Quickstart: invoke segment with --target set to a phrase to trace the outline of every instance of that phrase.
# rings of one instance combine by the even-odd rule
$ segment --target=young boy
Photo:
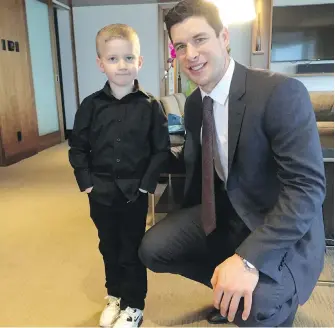
[[[82,103],[76,115],[70,146],[69,157],[80,190],[88,194],[91,217],[97,229],[100,241],[99,248],[104,260],[108,303],[100,316],[100,326],[121,328],[138,327],[142,323],[144,306],[147,289],[147,280],[146,269],[139,260],[138,249],[145,232],[146,220],[148,208],[148,192],[154,193],[160,173],[164,168],[164,163],[168,160],[170,147],[167,120],[158,101],[152,96],[140,89],[136,79],[143,60],[140,54],[140,45],[138,36],[131,27],[121,24],[112,24],[99,31],[96,38],[97,63],[101,71],[107,75],[108,80],[103,89],[87,97]]]

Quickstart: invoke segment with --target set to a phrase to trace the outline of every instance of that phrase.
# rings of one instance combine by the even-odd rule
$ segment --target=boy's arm
[[[69,160],[71,165],[74,169],[74,173],[80,190],[83,191],[93,186],[90,174],[89,163],[89,156],[91,150],[89,140],[89,129],[91,121],[91,114],[92,108],[90,100],[86,98],[82,103],[76,113],[71,139],[69,143],[70,147],[69,152]]]
[[[140,189],[147,191],[151,193],[154,193],[160,174],[165,170],[168,163],[170,151],[170,142],[167,121],[166,117],[160,104],[157,100],[153,100],[152,119],[152,126],[151,128],[150,139],[152,150],[151,160],[150,161],[146,172],[143,177],[141,182]]]

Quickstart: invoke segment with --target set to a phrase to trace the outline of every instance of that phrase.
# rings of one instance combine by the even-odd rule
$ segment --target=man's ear
[[[138,68],[141,69],[143,65],[144,60],[143,56],[139,56]]]
[[[225,27],[223,27],[222,31],[220,33],[219,37],[222,44],[225,49],[228,49],[230,42],[228,29]]]
[[[102,73],[106,73],[105,72],[104,66],[100,58],[97,56],[96,61],[99,69]]]

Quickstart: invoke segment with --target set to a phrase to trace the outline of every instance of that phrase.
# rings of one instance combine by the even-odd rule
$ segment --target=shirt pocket
[[[127,122],[129,122],[128,128],[128,132],[132,137],[137,138],[142,141],[148,136],[151,128],[151,109],[148,105],[134,106],[130,105],[127,109]]]

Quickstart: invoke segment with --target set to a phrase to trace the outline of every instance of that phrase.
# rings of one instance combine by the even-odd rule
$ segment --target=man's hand
[[[85,190],[84,192],[88,194],[91,193],[92,189],[93,191],[93,187],[93,186],[86,189]]]
[[[242,316],[242,320],[247,320],[250,314],[252,302],[252,294],[259,280],[259,273],[257,269],[253,269],[250,271],[246,268],[241,258],[236,254],[235,254],[217,266],[212,277],[211,282],[214,292],[214,306],[220,310],[221,315],[226,317],[228,312],[228,319],[231,323],[233,321],[240,302],[241,297],[244,297],[244,310]]]

